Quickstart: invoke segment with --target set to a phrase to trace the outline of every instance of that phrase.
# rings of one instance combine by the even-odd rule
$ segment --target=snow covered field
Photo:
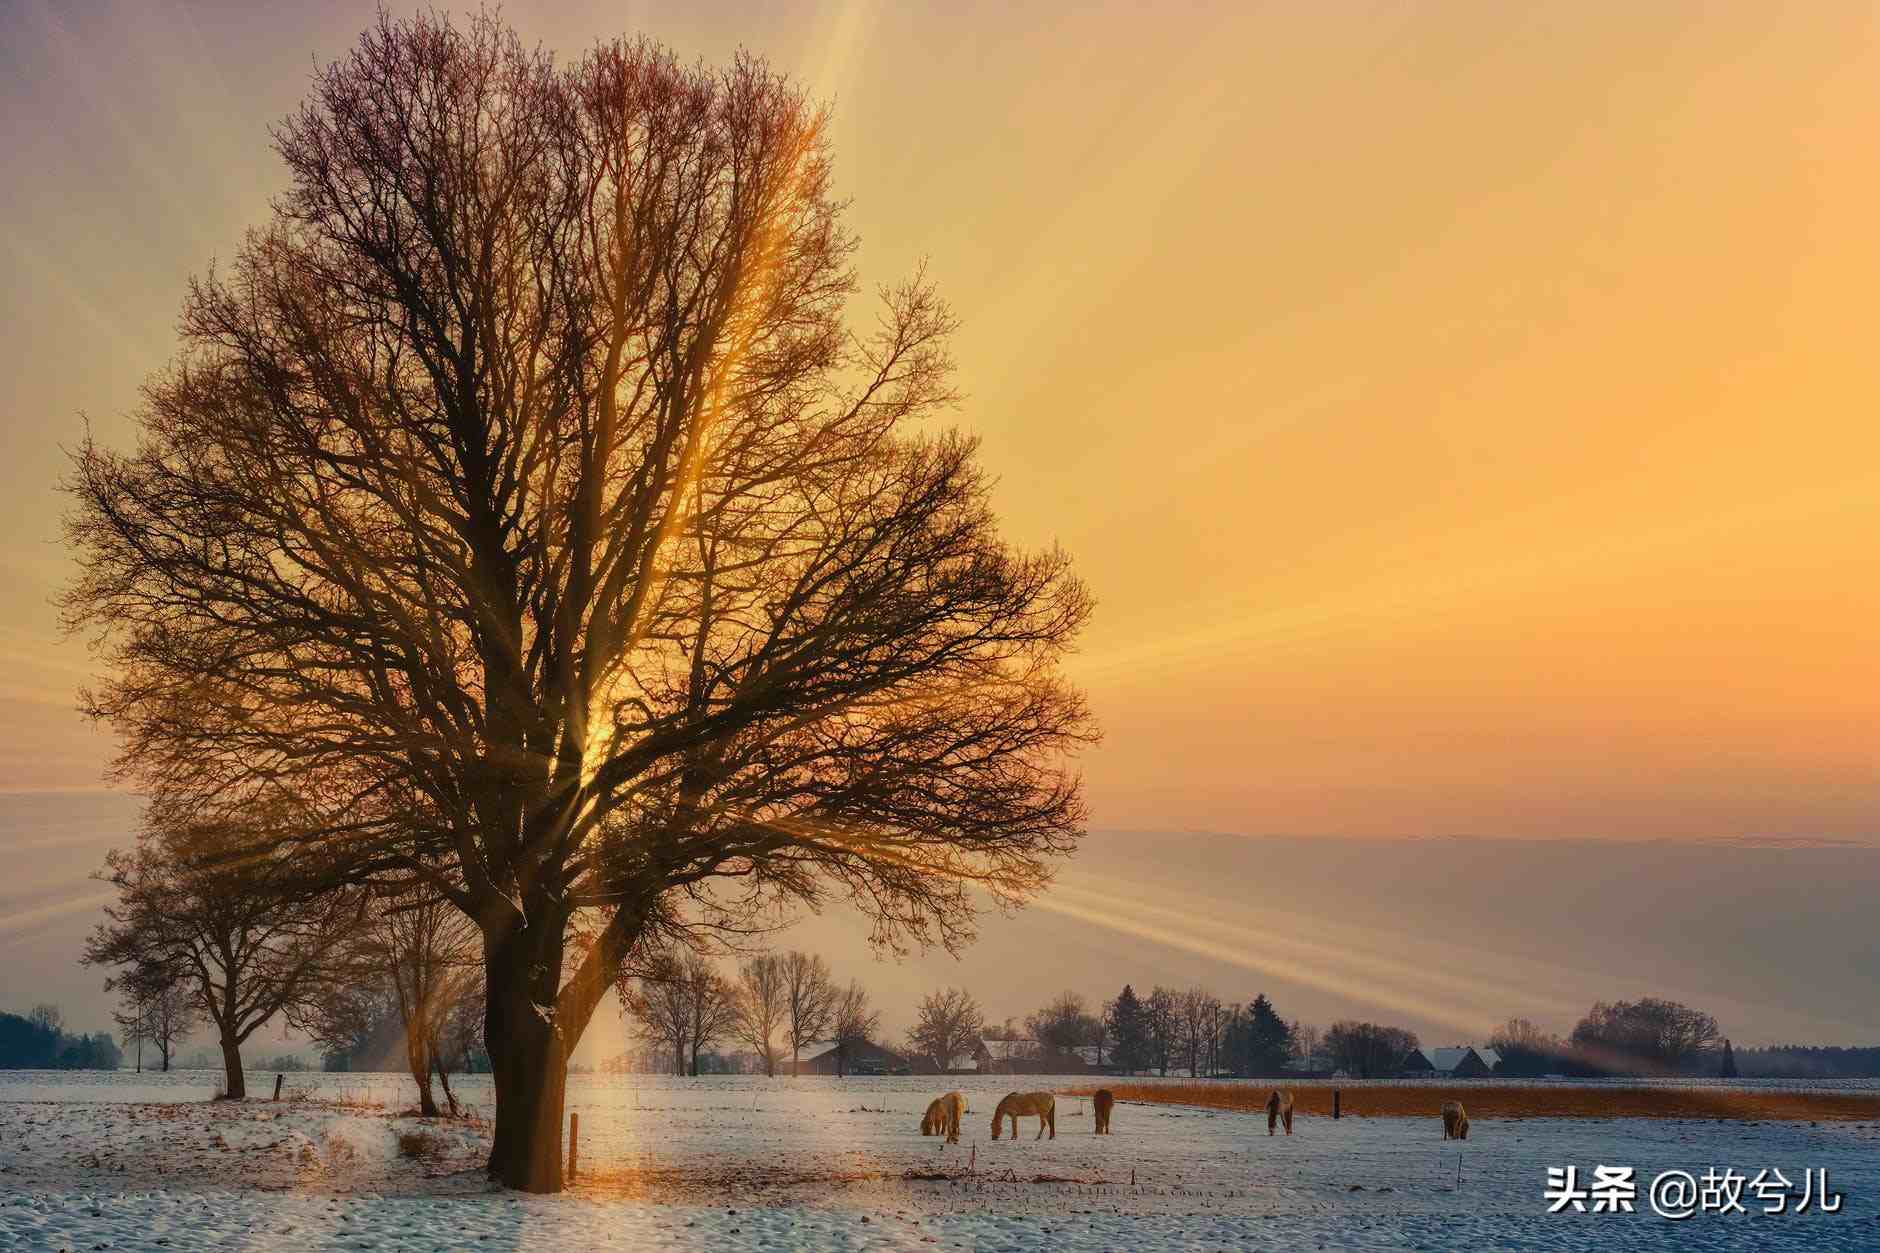
[[[1661,1120],[1477,1120],[1467,1145],[1442,1142],[1437,1118],[1299,1118],[1294,1137],[1268,1137],[1263,1117],[1165,1106],[1119,1105],[1112,1137],[1094,1138],[1086,1100],[1060,1099],[1057,1140],[989,1139],[991,1104],[1012,1087],[1066,1087],[1073,1081],[1024,1078],[953,1079],[973,1106],[957,1147],[918,1136],[919,1113],[944,1084],[931,1078],[824,1079],[572,1077],[569,1107],[581,1115],[581,1181],[568,1197],[536,1198],[489,1191],[479,1172],[485,1132],[473,1124],[425,1124],[395,1115],[413,1096],[402,1076],[295,1075],[287,1086],[310,1099],[212,1104],[213,1074],[80,1075],[0,1073],[0,1249],[94,1249],[929,1248],[1177,1249],[1182,1248],[1880,1248],[1880,1123],[1757,1123]],[[1840,1213],[1770,1216],[1746,1193],[1748,1213],[1669,1222],[1651,1213],[1642,1188],[1634,1215],[1547,1214],[1543,1194],[1548,1166],[1632,1165],[1642,1185],[1664,1170],[1780,1168],[1799,1190],[1803,1170],[1824,1167],[1844,1201]],[[424,1130],[433,1137],[421,1158],[401,1157],[398,1136]],[[459,1094],[488,1109],[488,1081],[471,1079]],[[249,1090],[270,1093],[274,1076],[255,1074]]]

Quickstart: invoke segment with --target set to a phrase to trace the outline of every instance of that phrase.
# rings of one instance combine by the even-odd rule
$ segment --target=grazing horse
[[[961,1114],[967,1111],[966,1101],[962,1093],[954,1091],[937,1098],[931,1102],[921,1122],[921,1134],[925,1136],[945,1134],[947,1143],[958,1143]]]
[[[1110,1120],[1115,1099],[1113,1093],[1107,1089],[1098,1089],[1093,1096],[1093,1102],[1095,1118],[1095,1135],[1110,1135]]]
[[[1460,1102],[1454,1100],[1444,1101],[1440,1108],[1444,1129],[1444,1139],[1466,1140],[1468,1138],[1469,1120],[1464,1107]]]
[[[995,1141],[999,1140],[1002,1123],[1007,1117],[1011,1118],[1013,1139],[1017,1138],[1018,1120],[1020,1116],[1037,1116],[1040,1121],[1039,1132],[1035,1139],[1044,1137],[1048,1127],[1051,1139],[1055,1139],[1055,1100],[1052,1094],[1044,1092],[1020,1093],[1013,1092],[1007,1095],[997,1104],[992,1120],[991,1138]]]
[[[1290,1136],[1292,1132],[1294,1101],[1293,1094],[1289,1091],[1272,1090],[1268,1098],[1265,1106],[1268,1117],[1269,1136],[1275,1134],[1276,1125],[1283,1122],[1286,1134]]]

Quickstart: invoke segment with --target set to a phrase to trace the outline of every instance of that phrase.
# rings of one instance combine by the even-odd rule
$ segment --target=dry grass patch
[[[1464,1102],[1472,1119],[1567,1118],[1650,1118],[1755,1121],[1880,1121],[1880,1095],[1704,1088],[1525,1085],[1512,1082],[1471,1086],[1449,1085],[1365,1085],[1340,1088],[1342,1114],[1359,1117],[1437,1117],[1445,1100]],[[1254,1081],[1243,1083],[1106,1083],[1119,1101],[1180,1105],[1262,1114],[1273,1083]],[[1331,1116],[1333,1086],[1299,1086],[1291,1088],[1298,1114]],[[1066,1089],[1065,1095],[1092,1096],[1096,1087]]]
[[[398,1144],[400,1155],[406,1159],[425,1160],[437,1157],[441,1151],[440,1141],[427,1131],[417,1131],[401,1132],[398,1136]]]

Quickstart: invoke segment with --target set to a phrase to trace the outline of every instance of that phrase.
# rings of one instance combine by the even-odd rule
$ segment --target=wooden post
[[[280,1098],[284,1076],[277,1073],[276,1083],[274,1089],[273,1100],[277,1102]]]
[[[567,1173],[568,1181],[572,1182],[577,1178],[578,1158],[578,1130],[579,1124],[578,1113],[571,1113]]]
[[[1335,1121],[1340,1118],[1340,1091],[1337,1089],[1333,1089],[1333,1108],[1332,1115]]]

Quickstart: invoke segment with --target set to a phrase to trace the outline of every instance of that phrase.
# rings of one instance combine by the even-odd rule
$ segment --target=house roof
[[[1479,1058],[1492,1070],[1500,1064],[1501,1058],[1497,1049],[1483,1047],[1475,1050]]]
[[[1477,1053],[1471,1046],[1462,1045],[1449,1047],[1425,1048],[1420,1050],[1430,1062],[1433,1069],[1440,1071],[1452,1071],[1462,1064],[1471,1053]]]
[[[1031,1039],[999,1040],[985,1039],[981,1042],[988,1057],[994,1060],[1026,1059],[1039,1056],[1043,1050],[1037,1041]]]
[[[813,1042],[803,1046],[799,1051],[799,1059],[805,1063],[827,1055],[837,1049],[837,1042],[833,1040]]]

